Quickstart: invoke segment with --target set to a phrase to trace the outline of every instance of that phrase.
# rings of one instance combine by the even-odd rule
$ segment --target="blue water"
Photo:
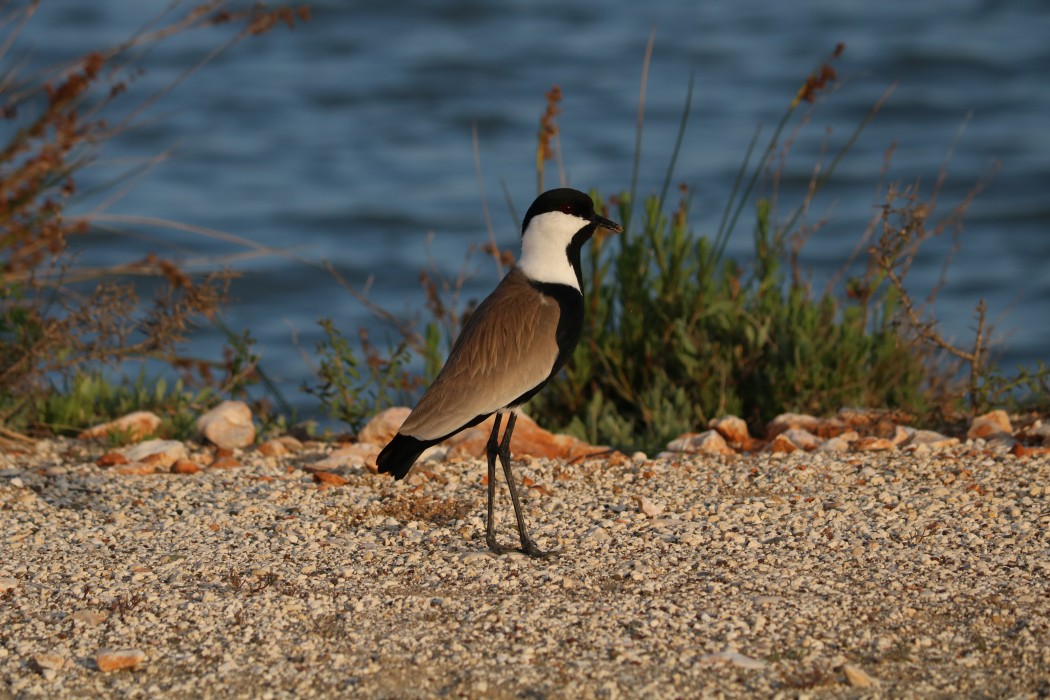
[[[916,182],[929,192],[951,148],[937,213],[943,216],[997,163],[999,171],[969,210],[956,255],[933,308],[948,336],[969,342],[976,300],[987,299],[1003,366],[1012,367],[1050,357],[1050,135],[1050,7],[1042,2],[841,2],[537,2],[353,3],[327,0],[311,3],[313,21],[247,41],[216,59],[147,111],[137,126],[105,145],[100,165],[79,176],[82,192],[131,164],[169,153],[106,212],[157,217],[224,231],[285,252],[232,261],[245,247],[176,231],[124,225],[81,241],[78,264],[111,264],[141,258],[147,251],[181,256],[204,269],[227,264],[239,272],[227,318],[230,327],[252,329],[266,368],[293,402],[308,413],[313,403],[297,389],[314,371],[307,359],[320,335],[315,320],[328,315],[350,334],[366,325],[380,342],[389,332],[319,267],[327,261],[358,287],[372,279],[370,298],[407,318],[422,312],[418,272],[431,261],[449,277],[458,274],[469,248],[487,240],[472,147],[472,124],[478,127],[482,180],[501,247],[515,247],[518,233],[501,191],[506,186],[519,217],[536,193],[535,135],[546,92],[555,83],[564,91],[559,138],[570,185],[612,193],[629,187],[644,49],[651,30],[656,34],[647,91],[640,193],[653,193],[662,183],[691,76],[696,76],[693,110],[674,180],[694,188],[692,218],[699,232],[713,233],[748,142],[759,124],[768,135],[808,72],[841,41],[846,44],[834,93],[802,123],[804,110],[790,124],[793,146],[784,166],[779,209],[784,216],[796,205],[822,152],[840,146],[889,85],[897,89],[811,207],[808,224],[826,220],[802,251],[817,290],[841,268],[875,211],[877,182],[887,148],[896,145],[886,181]],[[169,5],[168,0],[46,0],[3,62],[46,67],[122,40]],[[209,31],[178,37],[149,53],[125,103],[130,106],[185,71],[229,33]],[[920,296],[934,285],[953,243],[950,230],[923,248],[908,281]],[[475,254],[465,297],[480,297],[498,280],[494,264]],[[194,336],[191,350],[215,358],[223,339],[206,328]],[[750,221],[743,221],[727,252],[746,262],[750,246]],[[79,204],[83,211],[99,205],[97,196]]]

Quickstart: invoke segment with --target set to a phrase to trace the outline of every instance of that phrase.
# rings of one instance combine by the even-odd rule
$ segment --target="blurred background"
[[[788,128],[796,139],[783,168],[781,207],[785,215],[798,204],[821,153],[838,149],[889,86],[898,88],[856,144],[810,212],[809,223],[827,219],[802,251],[817,292],[843,266],[879,204],[877,188],[887,149],[896,145],[887,179],[933,186],[950,151],[938,212],[943,215],[998,164],[998,173],[969,210],[960,246],[934,308],[947,337],[969,344],[977,299],[987,299],[1004,370],[1046,359],[1050,338],[1050,84],[1050,6],[1034,0],[1005,3],[974,0],[854,2],[812,0],[790,3],[742,2],[430,2],[372,3],[323,0],[309,3],[312,21],[237,45],[152,105],[135,126],[106,145],[100,165],[77,175],[85,212],[100,202],[89,193],[129,166],[169,153],[108,208],[109,213],[157,217],[227,232],[289,253],[231,260],[244,246],[163,228],[124,225],[81,239],[78,265],[109,265],[153,252],[209,261],[238,270],[226,322],[255,336],[264,367],[293,403],[309,413],[313,400],[297,390],[313,373],[309,356],[321,335],[316,319],[328,315],[350,336],[364,325],[378,344],[397,337],[317,265],[327,260],[352,284],[368,287],[371,300],[407,319],[423,310],[418,271],[432,263],[449,277],[459,273],[470,248],[488,241],[472,143],[476,124],[483,185],[500,247],[516,250],[520,223],[505,202],[504,187],[519,218],[536,194],[536,135],[547,92],[554,84],[563,90],[559,137],[568,185],[609,195],[630,187],[643,56],[651,30],[655,38],[647,90],[638,195],[655,194],[665,176],[692,73],[696,75],[692,112],[673,180],[693,189],[691,220],[699,233],[714,234],[748,144],[759,125],[767,138],[807,75],[842,41],[847,49],[835,65],[840,79],[802,127],[802,111]],[[31,66],[51,66],[127,39],[170,5],[162,0],[45,0],[8,54]],[[179,36],[146,54],[132,89],[146,95],[169,84],[223,40],[206,30]],[[949,233],[925,247],[908,281],[918,295],[935,286],[953,242]],[[498,280],[495,263],[479,252],[470,261],[464,297],[481,298]],[[745,265],[752,249],[750,208],[727,249]],[[193,337],[196,354],[215,355],[226,339],[207,327]],[[557,185],[557,170],[550,168],[546,183]]]

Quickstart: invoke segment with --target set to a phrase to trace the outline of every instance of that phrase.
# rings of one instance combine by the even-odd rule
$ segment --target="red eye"
[[[565,214],[569,215],[573,215],[574,213],[572,205],[568,204],[565,204],[560,207],[560,211]]]

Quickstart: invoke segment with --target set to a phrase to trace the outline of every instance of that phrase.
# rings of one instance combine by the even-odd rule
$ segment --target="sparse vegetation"
[[[151,255],[136,263],[113,268],[85,270],[73,268],[70,240],[90,235],[101,211],[79,217],[68,212],[77,195],[76,175],[93,164],[107,141],[134,126],[135,118],[160,95],[132,96],[131,80],[148,50],[178,34],[216,27],[228,28],[229,40],[186,71],[190,73],[241,40],[307,17],[305,11],[288,8],[231,10],[220,0],[190,7],[174,2],[155,24],[120,45],[93,52],[67,66],[41,73],[21,73],[17,58],[0,55],[4,66],[0,83],[0,267],[0,427],[37,431],[76,429],[135,398],[164,404],[164,389],[145,398],[141,386],[111,387],[100,369],[132,361],[173,368],[189,382],[224,393],[256,379],[254,369],[235,364],[246,353],[234,351],[227,362],[198,360],[185,354],[183,344],[194,324],[218,322],[228,279],[221,271],[192,277],[174,262]],[[14,9],[5,8],[3,50],[10,51],[40,0]],[[155,283],[146,296],[127,276],[152,278]],[[179,388],[166,397],[177,407],[186,399]],[[216,379],[216,369],[227,375]]]
[[[411,355],[405,342],[385,354],[371,344],[364,329],[359,333],[360,355],[329,319],[325,318],[318,321],[327,336],[317,347],[319,362],[317,373],[321,383],[316,386],[305,385],[302,390],[316,396],[329,417],[342,421],[356,431],[377,411],[407,401],[410,391],[420,384],[405,370]]]

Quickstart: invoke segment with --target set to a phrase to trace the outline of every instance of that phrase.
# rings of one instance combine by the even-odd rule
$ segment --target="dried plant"
[[[57,381],[100,366],[131,361],[157,361],[184,369],[205,364],[182,355],[181,347],[194,323],[215,319],[224,299],[229,276],[216,272],[191,276],[176,262],[151,255],[138,262],[105,269],[74,269],[69,246],[71,238],[90,235],[95,222],[106,217],[104,209],[82,217],[67,214],[77,190],[76,174],[93,163],[106,142],[132,127],[143,110],[211,59],[243,39],[308,16],[308,12],[287,7],[228,10],[225,2],[215,0],[191,7],[175,1],[154,25],[119,45],[89,53],[71,64],[43,72],[22,75],[16,66],[8,68],[0,85],[0,116],[6,123],[7,142],[0,144],[0,423],[23,427],[33,422],[32,409]],[[129,87],[141,56],[150,48],[181,32],[229,25],[231,37],[163,89],[134,102]],[[4,21],[3,61],[39,5],[39,0],[12,12]],[[124,279],[147,276],[154,280],[150,298],[141,298],[138,286]],[[100,117],[103,112],[117,117],[115,124]]]
[[[540,120],[540,125],[538,133],[536,162],[538,183],[538,193],[542,193],[544,189],[544,174],[546,162],[554,160],[560,149],[557,148],[558,128],[555,118],[561,111],[559,105],[562,98],[562,93],[559,86],[555,85],[545,94],[546,102],[546,108]]]

